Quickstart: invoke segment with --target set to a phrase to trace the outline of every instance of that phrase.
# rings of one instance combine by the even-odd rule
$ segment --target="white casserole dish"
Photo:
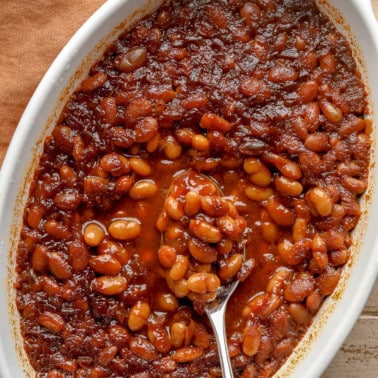
[[[23,351],[22,341],[19,334],[17,313],[14,302],[15,295],[12,285],[12,275],[23,210],[29,187],[30,177],[42,147],[42,142],[53,126],[65,102],[76,86],[86,74],[92,63],[97,60],[109,43],[115,39],[128,23],[156,9],[162,1],[146,0],[143,7],[140,0],[111,0],[104,4],[83,26],[61,52],[42,80],[31,100],[17,128],[0,172],[0,300],[3,304],[0,309],[1,326],[0,331],[0,378],[29,377],[34,376]],[[323,306],[311,328],[285,364],[277,373],[277,377],[319,377],[338,350],[352,328],[363,308],[376,279],[378,268],[378,235],[375,228],[378,223],[378,194],[375,188],[378,182],[376,168],[372,163],[371,170],[370,186],[363,206],[364,214],[355,233],[356,244],[353,258],[350,264],[345,268],[343,277],[336,290]],[[370,107],[375,126],[378,121],[377,111],[372,104],[378,104],[378,75],[375,64],[378,60],[378,26],[372,10],[370,0],[318,0],[320,8],[338,24],[339,28],[351,43],[370,94]],[[377,160],[377,149],[378,129],[373,126],[373,136],[372,162]]]

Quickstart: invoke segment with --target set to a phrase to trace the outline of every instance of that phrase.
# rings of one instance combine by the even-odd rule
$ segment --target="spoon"
[[[205,312],[208,317],[212,327],[216,339],[223,378],[233,378],[233,373],[232,366],[227,345],[225,318],[227,303],[237,287],[239,283],[236,272],[233,276],[221,282],[216,290],[211,293],[207,293],[203,296],[191,293],[184,295],[180,292],[178,296],[186,296],[192,301],[197,312]],[[174,219],[189,229],[191,236],[202,238],[200,232],[194,228],[191,229],[191,221],[184,216],[181,219],[176,215],[181,213],[180,204],[185,203],[185,196],[188,191],[198,193],[199,197],[214,196],[220,197],[216,201],[219,206],[214,211],[210,211],[211,215],[221,214],[228,215],[228,211],[221,208],[230,200],[225,198],[222,190],[214,179],[202,174],[197,173],[191,170],[184,170],[175,175],[171,185],[168,191],[166,202],[172,205],[172,209],[166,207],[167,213],[172,215]],[[245,260],[245,247],[237,244],[241,257],[239,271]],[[209,245],[215,240],[208,241],[203,236],[202,241],[211,249],[210,252],[216,250]],[[236,235],[240,238],[245,226],[237,230]],[[166,244],[166,238],[162,230],[162,244]],[[216,263],[220,254],[218,254],[212,263]],[[206,212],[206,207],[204,215],[209,216],[209,210]],[[232,243],[235,244],[237,237],[233,236],[234,238]],[[171,289],[175,290],[176,285],[171,285]],[[198,214],[202,211],[198,204]],[[233,207],[233,213],[238,212]],[[226,237],[230,237],[227,233],[228,229],[226,231]],[[216,218],[219,223],[220,218]]]
[[[225,321],[225,315],[228,301],[239,284],[239,280],[235,280],[230,283],[222,286],[218,290],[217,295],[215,300],[211,302],[205,307],[205,311],[209,319],[216,339],[219,357],[223,378],[233,378],[233,372],[227,344]]]

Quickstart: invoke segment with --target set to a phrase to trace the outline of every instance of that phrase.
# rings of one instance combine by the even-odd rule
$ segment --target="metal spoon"
[[[204,311],[207,315],[211,324],[215,336],[218,349],[219,357],[223,378],[233,378],[233,372],[227,344],[225,316],[227,304],[230,298],[236,289],[239,283],[239,279],[233,279],[232,281],[222,284],[217,290],[215,299],[207,303],[204,307]],[[196,175],[200,175],[203,180],[208,180],[214,184],[221,195],[223,196],[223,192],[216,181],[206,175],[200,174]],[[185,171],[175,176],[175,182],[181,178],[186,178],[187,171],[186,173]],[[245,248],[243,245],[242,250],[243,257],[245,260]],[[164,241],[164,233],[162,233],[162,241]],[[168,194],[169,196],[170,191],[169,189]]]
[[[227,344],[226,330],[225,317],[226,309],[228,301],[239,284],[239,280],[235,280],[227,284],[219,287],[216,299],[208,304],[205,308],[205,311],[210,321],[216,339],[223,378],[233,378],[233,372]]]

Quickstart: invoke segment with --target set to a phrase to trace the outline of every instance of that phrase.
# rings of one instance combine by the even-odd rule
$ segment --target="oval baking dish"
[[[162,1],[146,1],[143,6],[139,0],[113,0],[104,4],[82,27],[61,52],[40,83],[21,119],[13,138],[2,167],[0,179],[0,254],[1,258],[0,273],[1,282],[0,297],[3,305],[0,311],[2,322],[0,333],[0,376],[6,378],[33,376],[33,371],[29,365],[23,349],[13,285],[13,278],[16,252],[23,214],[33,170],[37,165],[45,136],[49,135],[70,95],[86,75],[93,63],[97,61],[107,47],[129,25],[146,15],[155,11]],[[318,0],[319,7],[337,26],[350,43],[369,93],[369,109],[373,119],[371,168],[369,188],[361,202],[363,214],[357,228],[353,231],[355,241],[353,258],[344,268],[343,276],[336,289],[323,305],[310,328],[288,359],[275,376],[280,377],[317,377],[322,373],[338,350],[357,319],[375,282],[378,269],[378,240],[375,226],[378,222],[378,195],[375,189],[378,178],[374,164],[376,160],[377,116],[374,104],[378,104],[378,77],[375,72],[378,59],[378,27],[369,1]]]

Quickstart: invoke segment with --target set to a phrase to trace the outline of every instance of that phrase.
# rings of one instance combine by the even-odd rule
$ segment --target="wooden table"
[[[2,3],[0,11],[0,156],[0,166],[15,128],[24,109],[36,86],[54,58],[70,37],[87,18],[105,1],[101,0],[66,0],[62,2],[57,2],[53,0],[38,0],[38,7],[35,2],[20,2],[16,0],[10,0]],[[325,378],[374,378],[378,376],[378,282],[377,282],[368,302],[354,328],[338,353],[324,374]],[[378,14],[378,0],[372,0],[377,16]],[[48,32],[56,28],[54,33]],[[38,55],[33,48],[37,48]]]

